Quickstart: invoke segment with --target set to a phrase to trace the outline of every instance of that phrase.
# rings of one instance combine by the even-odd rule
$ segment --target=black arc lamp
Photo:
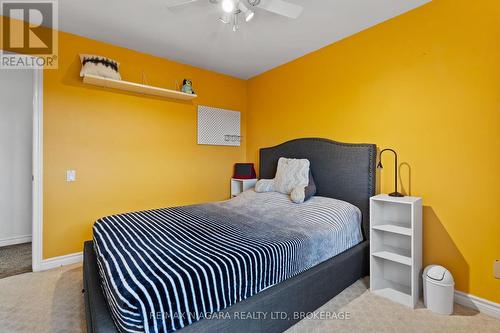
[[[386,151],[390,151],[394,154],[395,158],[395,168],[394,166],[395,174],[395,191],[389,194],[389,196],[396,197],[404,197],[404,195],[403,194],[398,192],[398,170],[397,157],[397,153],[392,149],[383,149],[380,153],[379,158],[379,162],[377,166],[377,167],[381,169],[383,168],[382,161],[382,154]]]

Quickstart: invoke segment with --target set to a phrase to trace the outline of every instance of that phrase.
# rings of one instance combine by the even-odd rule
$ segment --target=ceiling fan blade
[[[172,8],[181,6],[186,5],[197,1],[199,0],[166,0],[166,4],[167,8]]]
[[[284,0],[260,0],[260,2],[258,5],[259,8],[284,16],[294,19],[298,18],[301,14],[303,10],[302,6],[283,1]]]

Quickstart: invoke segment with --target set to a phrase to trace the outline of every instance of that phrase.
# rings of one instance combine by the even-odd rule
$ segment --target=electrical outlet
[[[66,175],[66,181],[68,182],[72,182],[76,181],[76,170],[67,170]]]
[[[494,265],[494,277],[498,279],[500,279],[500,260],[495,260]]]

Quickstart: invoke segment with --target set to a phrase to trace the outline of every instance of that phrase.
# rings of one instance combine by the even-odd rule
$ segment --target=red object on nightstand
[[[253,163],[236,163],[234,167],[234,171],[233,178],[238,179],[254,179],[256,178],[256,174],[255,170],[254,165]]]

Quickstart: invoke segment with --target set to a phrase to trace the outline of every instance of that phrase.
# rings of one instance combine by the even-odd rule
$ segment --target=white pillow
[[[274,187],[276,191],[285,194],[291,194],[292,190],[297,187],[301,187],[302,188],[307,186],[309,182],[309,172],[310,164],[309,160],[305,159],[293,159],[280,157],[278,162],[277,171],[274,180]]]
[[[119,73],[119,63],[109,58],[104,57],[96,55],[80,54],[80,59],[82,66],[80,73],[81,78],[82,77],[87,74],[118,80],[121,80],[121,77]]]
[[[261,179],[259,180],[258,180],[255,186],[255,191],[260,193],[267,192],[275,192],[274,179]]]

